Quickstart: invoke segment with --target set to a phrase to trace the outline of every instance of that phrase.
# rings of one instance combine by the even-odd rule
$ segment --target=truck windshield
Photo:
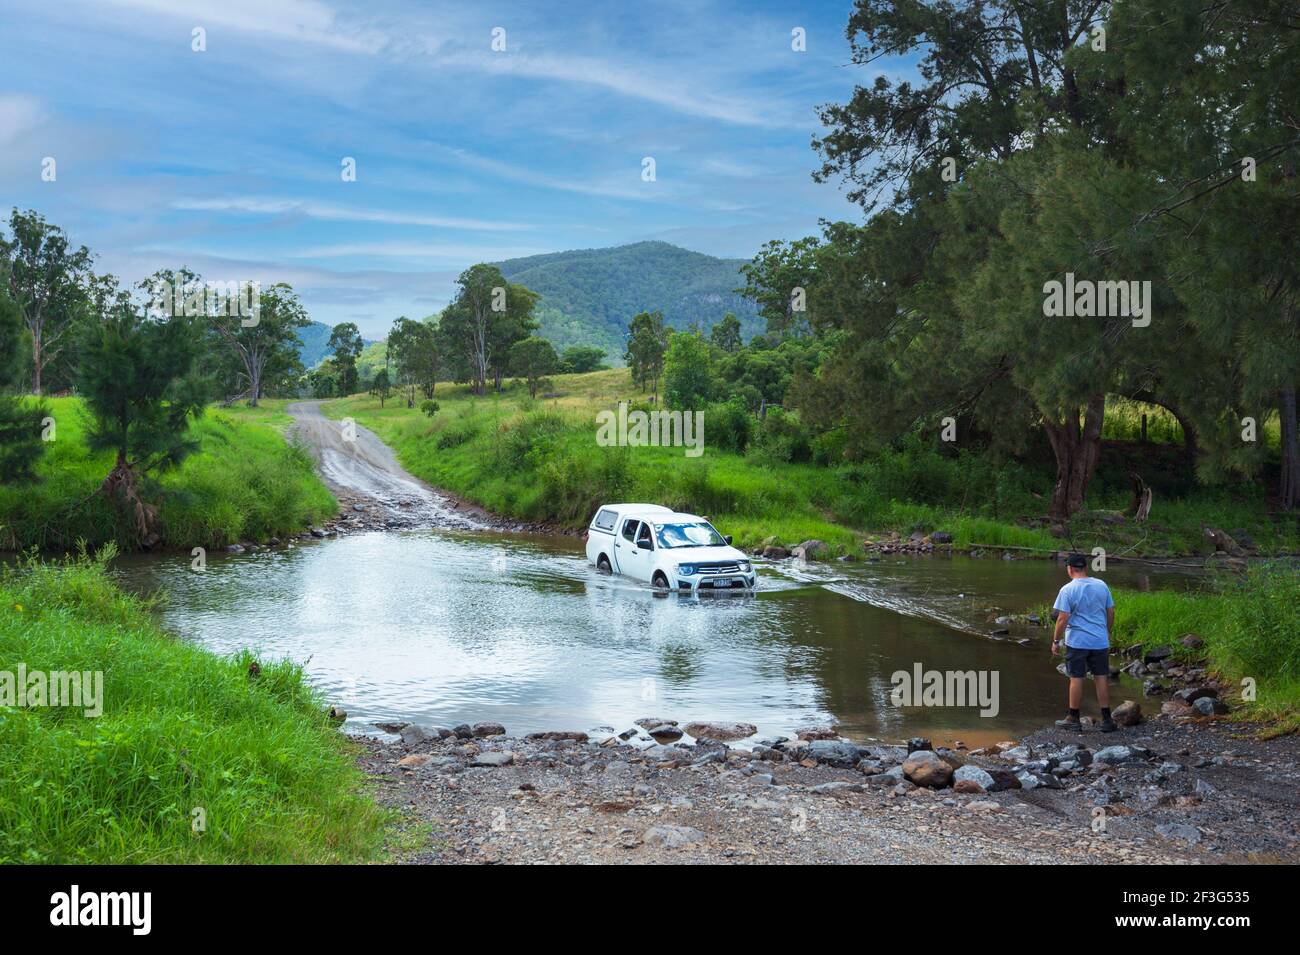
[[[662,525],[657,528],[657,538],[660,546],[664,548],[675,548],[717,546],[725,546],[725,539],[708,523],[675,523]]]

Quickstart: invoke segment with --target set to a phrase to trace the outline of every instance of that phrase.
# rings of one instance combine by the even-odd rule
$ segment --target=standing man
[[[1108,650],[1115,617],[1114,602],[1108,587],[1104,582],[1088,575],[1086,558],[1079,554],[1071,554],[1067,561],[1067,573],[1070,579],[1061,589],[1054,604],[1054,610],[1058,612],[1051,650],[1053,655],[1059,654],[1063,639],[1065,650],[1065,668],[1069,678],[1068,715],[1066,719],[1056,721],[1056,727],[1081,731],[1080,708],[1083,699],[1085,673],[1092,672],[1102,718],[1101,732],[1111,732],[1118,729],[1111,717],[1109,702],[1109,671]]]

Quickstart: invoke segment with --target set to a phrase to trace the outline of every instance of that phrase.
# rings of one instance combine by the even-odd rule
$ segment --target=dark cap
[[[1076,569],[1085,569],[1087,566],[1087,560],[1085,556],[1077,553],[1071,553],[1066,562],[1069,567]]]

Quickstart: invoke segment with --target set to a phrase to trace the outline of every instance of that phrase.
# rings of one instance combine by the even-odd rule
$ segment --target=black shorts
[[[1065,646],[1065,665],[1067,675],[1072,678],[1083,678],[1088,671],[1097,676],[1104,676],[1109,677],[1110,669],[1108,658],[1108,649],[1090,649]]]

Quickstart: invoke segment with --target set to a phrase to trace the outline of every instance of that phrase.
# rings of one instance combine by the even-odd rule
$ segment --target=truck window
[[[638,546],[643,541],[651,544],[651,549],[653,549],[653,543],[651,533],[651,526],[647,523],[643,523],[637,535],[637,540]]]
[[[634,519],[629,519],[623,524],[622,534],[627,541],[631,542],[635,542],[637,530],[641,521]]]
[[[605,531],[612,533],[614,529],[617,519],[617,513],[610,509],[607,508],[599,510],[593,521],[593,527]]]

